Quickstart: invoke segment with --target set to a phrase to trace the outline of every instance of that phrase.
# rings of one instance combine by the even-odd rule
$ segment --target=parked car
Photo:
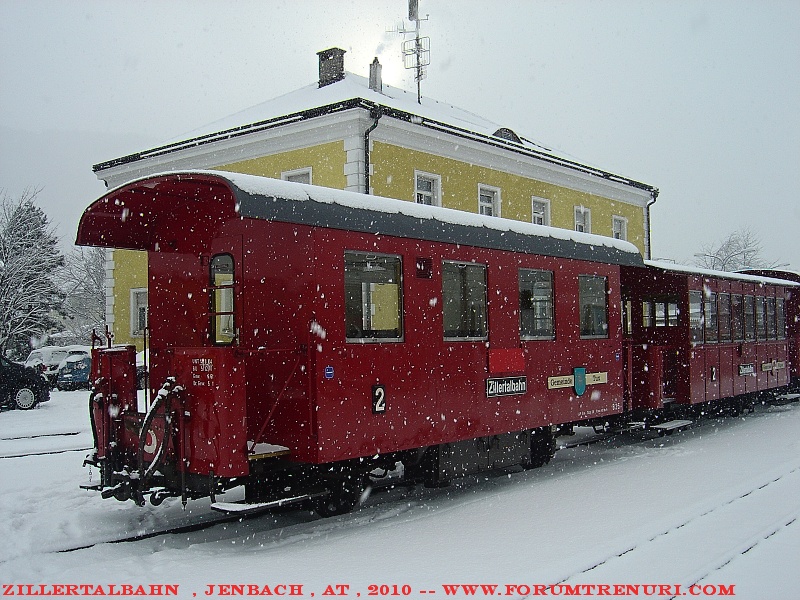
[[[34,408],[37,404],[50,400],[49,385],[42,375],[35,369],[24,365],[13,362],[4,357],[0,356],[0,403],[3,407],[14,408],[25,410]]]
[[[56,385],[58,369],[62,361],[73,352],[88,352],[88,346],[74,345],[72,346],[47,346],[33,350],[25,361],[25,365],[36,369],[46,378],[52,390]]]
[[[57,370],[56,385],[57,389],[65,391],[90,388],[91,364],[91,354],[89,349],[85,350],[72,350],[67,357],[62,360]]]

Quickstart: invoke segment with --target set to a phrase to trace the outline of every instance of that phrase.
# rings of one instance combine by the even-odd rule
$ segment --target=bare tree
[[[34,204],[35,199],[40,190],[26,189],[18,199],[12,199],[4,191],[0,197],[0,354],[14,348],[21,355],[27,348],[31,339],[42,336],[59,328],[60,319],[63,315],[63,294],[55,282],[56,273],[64,264],[64,258],[57,248],[58,240],[44,212]]]
[[[700,253],[695,254],[695,264],[701,267],[721,271],[736,271],[749,268],[774,268],[785,266],[776,261],[770,261],[763,256],[763,250],[760,239],[748,228],[744,227],[732,233],[726,238],[716,244],[708,243],[702,246]]]
[[[100,329],[105,320],[105,250],[97,247],[76,247],[66,256],[66,265],[60,274],[60,286],[66,297],[64,305],[66,316],[64,320],[64,328],[75,343],[90,343],[92,329]]]

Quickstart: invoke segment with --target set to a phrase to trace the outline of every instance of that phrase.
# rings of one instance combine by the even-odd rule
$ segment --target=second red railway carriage
[[[538,466],[551,458],[556,425],[618,422],[634,408],[657,410],[672,397],[690,404],[751,390],[725,387],[738,346],[723,343],[702,354],[696,342],[667,334],[659,345],[645,339],[651,332],[622,325],[646,318],[638,311],[650,301],[656,326],[662,304],[666,319],[681,318],[688,333],[697,281],[644,264],[635,247],[627,242],[410,203],[232,173],[197,172],[158,175],[114,189],[88,208],[79,227],[78,244],[148,251],[151,396],[145,407],[136,399],[133,348],[111,348],[97,351],[91,407],[96,449],[89,462],[100,467],[103,495],[158,502],[168,495],[211,496],[228,487],[244,484],[247,502],[269,505],[311,498],[322,515],[349,510],[358,499],[369,472],[403,463],[406,475],[436,486],[460,475],[510,465]],[[744,357],[758,370],[772,360],[772,375],[754,374],[757,390],[783,384],[778,366],[786,357],[778,335],[767,354]],[[712,351],[719,357],[718,379],[706,382]],[[784,287],[771,290],[774,322]],[[747,295],[746,288],[726,286],[711,293]],[[661,373],[660,383],[651,382],[656,369],[638,371],[651,362]]]
[[[786,317],[794,283],[780,279],[706,270],[665,263],[646,261],[645,268],[622,269],[622,290],[625,313],[625,350],[629,364],[626,409],[642,414],[670,407],[706,406],[711,402],[718,402],[719,407],[739,412],[762,394],[789,385],[790,356]]]

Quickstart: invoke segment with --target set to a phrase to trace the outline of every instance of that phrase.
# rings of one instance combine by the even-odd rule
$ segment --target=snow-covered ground
[[[468,478],[445,489],[399,489],[372,495],[361,508],[346,516],[323,520],[303,510],[270,514],[182,534],[159,535],[133,542],[112,543],[108,541],[219,517],[202,501],[190,502],[185,512],[178,501],[140,508],[79,489],[89,476],[81,461],[91,443],[86,392],[53,392],[52,400],[33,411],[0,412],[0,592],[78,593],[125,591],[124,584],[147,586],[127,591],[151,591],[150,585],[178,585],[177,598],[220,597],[226,592],[300,592],[307,598],[345,591],[350,598],[375,594],[421,598],[468,595],[470,588],[449,588],[457,584],[498,584],[498,588],[477,588],[473,595],[514,597],[592,592],[634,596],[635,588],[613,588],[628,584],[668,585],[664,588],[638,588],[638,597],[661,597],[733,591],[738,599],[800,598],[800,406],[761,408],[747,417],[710,421],[664,438],[630,434],[597,444],[560,450],[551,464],[541,469]],[[252,588],[220,588],[229,584],[251,584]],[[581,587],[577,584],[607,585],[611,588]]]

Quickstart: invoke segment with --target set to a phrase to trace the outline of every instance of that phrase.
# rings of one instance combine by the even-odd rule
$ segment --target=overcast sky
[[[660,195],[653,209],[653,256],[687,262],[706,244],[747,226],[762,240],[765,256],[799,271],[800,191],[800,1],[660,0],[540,0],[512,1],[419,0],[423,34],[431,38],[431,64],[421,92],[496,121],[569,157],[660,188]],[[345,69],[366,76],[371,59],[378,55],[386,83],[414,90],[413,78],[402,66],[401,35],[392,33],[407,15],[407,0],[179,1],[0,0],[0,187],[14,196],[27,187],[41,187],[40,203],[67,242],[73,241],[79,213],[105,190],[91,171],[92,164],[152,147],[205,124],[318,80],[316,52],[336,45],[346,50]]]

